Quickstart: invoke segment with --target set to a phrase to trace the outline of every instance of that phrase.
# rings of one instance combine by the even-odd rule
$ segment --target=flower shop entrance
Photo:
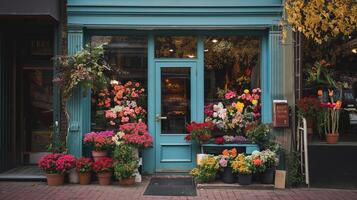
[[[193,168],[195,164],[194,156],[196,155],[197,148],[195,144],[186,142],[184,138],[186,124],[196,120],[197,113],[196,108],[197,110],[197,87],[196,80],[197,82],[196,61],[155,61],[155,79],[156,113],[155,117],[156,135],[155,149],[156,159],[156,172],[186,172]]]

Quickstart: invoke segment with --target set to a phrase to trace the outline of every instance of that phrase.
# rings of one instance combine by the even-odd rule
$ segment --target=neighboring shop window
[[[218,94],[217,95],[218,90],[235,90],[238,94],[241,93],[246,89],[260,88],[260,43],[261,39],[259,37],[249,36],[228,36],[222,37],[216,36],[218,37],[206,37],[204,43],[204,50],[205,88],[205,103],[214,103],[219,101]]]
[[[108,76],[111,80],[115,80],[123,84],[127,83],[129,81],[135,83],[140,83],[140,88],[142,87],[146,94],[147,86],[147,38],[144,36],[91,36],[91,45],[92,47],[104,44],[105,52],[105,58],[106,60],[113,70]],[[92,130],[102,130],[108,128],[113,128],[108,124],[108,120],[104,117],[104,110],[103,106],[98,106],[98,94],[93,94],[92,99]],[[146,110],[146,96],[138,102]],[[143,110],[141,113],[145,114]]]
[[[159,36],[155,37],[155,57],[158,58],[196,58],[197,56],[197,38],[193,36]]]

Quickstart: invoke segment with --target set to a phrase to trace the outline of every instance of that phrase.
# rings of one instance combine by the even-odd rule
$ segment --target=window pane
[[[143,87],[147,92],[147,38],[144,36],[91,36],[91,46],[94,47],[105,43],[105,58],[106,60],[113,70],[108,76],[109,76],[111,80],[116,80],[124,84],[128,81],[136,82],[140,82]],[[92,114],[92,129],[97,129],[102,130],[108,128],[108,124],[104,116],[103,111],[97,110],[96,102],[97,98],[96,94],[93,95]],[[146,97],[143,101],[137,102],[146,109]]]
[[[161,120],[162,127],[161,132],[163,134],[184,134],[185,125],[190,122],[190,95],[191,91],[190,82],[190,68],[178,67],[165,67],[161,69],[161,116],[167,118]]]
[[[197,47],[197,41],[196,37],[190,36],[159,36],[155,38],[155,57],[158,58],[196,58]]]
[[[248,89],[260,87],[260,38],[251,36],[232,36],[220,37],[207,37],[204,44],[205,48],[205,103],[214,103],[219,101],[217,93],[217,89],[229,89],[242,93],[244,89]]]

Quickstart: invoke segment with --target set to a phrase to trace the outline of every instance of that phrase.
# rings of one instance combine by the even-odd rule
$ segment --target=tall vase
[[[142,177],[138,169],[136,169],[134,173],[135,178],[135,182],[142,182]],[[137,148],[133,148],[133,155],[134,159],[135,159],[139,161],[140,160],[139,155],[139,149]]]

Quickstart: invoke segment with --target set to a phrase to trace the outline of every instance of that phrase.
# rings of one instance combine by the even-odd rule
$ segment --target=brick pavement
[[[145,182],[134,187],[125,188],[116,184],[109,186],[101,186],[94,184],[86,186],[66,184],[65,186],[53,187],[48,186],[43,182],[0,182],[0,200],[83,200],[113,200],[117,199],[121,200],[138,199],[148,199],[162,200],[166,199],[179,200],[197,200],[201,199],[214,200],[227,200],[231,199],[246,200],[273,200],[277,199],[282,200],[320,200],[357,200],[357,190],[345,190],[323,189],[297,189],[275,190],[256,190],[222,189],[210,189],[198,190],[198,195],[195,197],[169,197],[147,196],[143,196],[145,188],[148,182],[146,180]]]

